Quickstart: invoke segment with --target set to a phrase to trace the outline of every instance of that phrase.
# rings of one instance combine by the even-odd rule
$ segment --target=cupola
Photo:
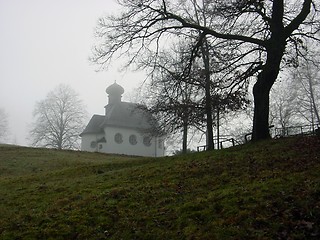
[[[122,102],[121,101],[122,95],[124,92],[124,88],[115,82],[115,83],[106,88],[106,92],[108,95],[108,104],[113,104]]]

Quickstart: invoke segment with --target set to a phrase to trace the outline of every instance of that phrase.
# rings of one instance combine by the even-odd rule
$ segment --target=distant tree
[[[274,125],[279,128],[282,128],[282,133],[283,135],[287,134],[287,127],[289,127],[310,124],[314,126],[319,123],[320,119],[319,115],[320,99],[320,92],[319,57],[319,51],[316,45],[315,47],[309,50],[309,58],[300,59],[297,66],[286,73],[281,82],[276,83],[275,87],[271,92],[270,120],[270,124]],[[278,130],[276,134],[279,134]]]
[[[318,63],[314,64],[314,63],[306,60],[294,73],[293,71],[292,76],[294,83],[293,87],[295,88],[298,94],[297,95],[298,104],[297,109],[298,114],[302,117],[304,121],[309,123],[313,125],[320,122],[320,75],[319,73],[320,69]]]
[[[79,135],[84,128],[85,127],[84,122],[86,118],[86,113],[85,108],[77,93],[70,87],[61,83],[59,86],[49,93],[45,99],[37,103],[33,114],[35,119],[32,130],[30,132],[30,136],[32,140],[32,145],[59,149],[79,149]]]
[[[0,140],[5,140],[7,136],[8,132],[8,124],[7,115],[4,109],[0,108]]]
[[[176,38],[184,38],[191,33],[201,35],[194,44],[195,51],[192,57],[196,57],[200,46],[206,40],[210,46],[222,50],[230,56],[226,66],[229,70],[230,81],[229,88],[232,89],[255,76],[257,80],[253,88],[254,102],[253,132],[252,139],[257,140],[269,138],[269,97],[270,91],[278,76],[282,66],[294,63],[299,56],[303,55],[304,41],[307,38],[319,41],[318,35],[319,31],[319,16],[318,12],[319,2],[315,0],[292,1],[276,0],[263,1],[259,0],[247,1],[238,0],[232,1],[205,1],[187,0],[183,1],[155,0],[138,1],[134,0],[117,0],[125,9],[121,15],[100,20],[98,35],[102,39],[100,46],[95,49],[94,61],[101,64],[107,63],[117,54],[129,56],[129,64],[139,63],[140,58],[144,58],[146,53],[152,52],[154,57],[149,61],[156,61],[160,49],[165,47]],[[209,15],[212,24],[207,24]]]
[[[282,82],[276,85],[274,89],[272,89],[271,93],[270,112],[269,124],[274,125],[279,128],[279,127],[284,129],[287,127],[295,125],[300,123],[299,117],[297,115],[298,109],[299,107],[298,94],[295,88],[292,87],[293,83],[292,79],[287,79]]]

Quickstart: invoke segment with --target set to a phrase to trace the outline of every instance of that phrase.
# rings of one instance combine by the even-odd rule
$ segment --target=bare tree
[[[298,114],[307,122],[313,125],[320,122],[319,110],[320,102],[320,81],[319,66],[315,65],[311,62],[304,62],[306,63],[299,67],[297,71],[292,74],[295,86],[296,91],[299,93],[297,98],[299,104],[297,108],[298,110]]]
[[[72,88],[66,85],[61,84],[49,93],[45,99],[37,103],[33,114],[35,119],[32,130],[30,132],[30,136],[32,140],[32,145],[37,146],[61,149],[79,149],[79,135],[84,128],[85,127],[84,122],[86,118],[86,111],[83,104],[78,95]]]
[[[280,83],[276,85],[274,89],[272,89],[271,93],[270,112],[269,124],[284,129],[290,126],[293,126],[300,123],[299,117],[297,115],[297,110],[299,106],[299,102],[297,98],[298,94],[295,88],[292,87],[292,79],[287,79]]]
[[[300,65],[288,72],[283,80],[275,85],[271,92],[270,123],[275,125],[279,128],[282,128],[282,135],[287,135],[287,127],[300,126],[306,124],[310,124],[314,126],[319,123],[320,87],[319,78],[320,80],[319,71],[319,61],[317,49],[316,47],[311,50],[310,57],[299,62]],[[280,134],[278,131],[276,134]]]
[[[168,134],[173,134],[182,131],[183,135],[182,140],[182,152],[186,154],[188,141],[188,132],[190,127],[202,128],[203,126],[204,112],[201,103],[203,95],[202,87],[194,82],[194,74],[193,67],[185,73],[189,60],[190,51],[189,50],[189,44],[186,42],[178,44],[168,51],[159,52],[159,59],[156,65],[145,65],[152,69],[151,80],[145,92],[145,99],[149,99],[145,104],[149,106],[149,110],[155,115],[160,123],[159,127]]]
[[[158,115],[158,119],[162,120],[162,126],[167,129],[166,132],[173,132],[182,130],[183,134],[183,143],[182,152],[187,152],[188,132],[188,128],[193,127],[206,134],[207,149],[210,150],[214,148],[213,139],[213,128],[215,124],[219,122],[218,120],[220,112],[225,113],[231,110],[235,110],[246,104],[246,92],[237,90],[232,92],[228,91],[222,87],[225,83],[215,71],[210,71],[210,66],[217,64],[213,59],[215,55],[213,51],[206,46],[201,47],[201,55],[190,64],[190,54],[192,54],[190,39],[186,39],[183,43],[180,43],[174,48],[169,51],[159,53],[157,64],[150,66],[153,70],[151,77],[151,83],[147,90],[148,95],[146,99],[153,99],[148,103],[150,110]],[[213,118],[216,118],[216,123]]]
[[[7,115],[4,109],[0,108],[0,140],[6,140],[7,134],[8,136],[8,120]]]
[[[229,57],[222,68],[229,68],[230,89],[237,87],[254,76],[257,80],[253,89],[254,101],[253,140],[265,139],[270,137],[268,119],[269,121],[269,93],[279,74],[281,66],[288,64],[294,64],[301,53],[306,38],[318,41],[317,35],[319,31],[319,18],[317,10],[319,2],[315,0],[292,1],[276,0],[263,1],[259,0],[247,1],[238,0],[234,1],[204,1],[188,0],[184,1],[148,0],[144,1],[128,0],[117,0],[124,8],[124,12],[119,17],[113,16],[106,19],[100,19],[98,32],[98,36],[102,40],[100,45],[95,50],[94,61],[100,64],[106,64],[118,53],[122,56],[129,56],[128,64],[139,63],[139,59],[143,58],[151,52],[155,55],[149,62],[156,62],[159,49],[164,48],[175,39],[169,37],[182,38],[191,34],[200,36],[195,42],[192,57],[196,57],[199,49],[205,39],[209,45],[222,49]],[[208,18],[211,24],[207,24]]]

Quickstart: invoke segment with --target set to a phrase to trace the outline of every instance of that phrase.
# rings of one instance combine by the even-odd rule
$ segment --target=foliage
[[[245,239],[316,239],[320,237],[320,207],[319,203],[320,191],[320,167],[319,138],[310,137],[272,140],[215,151],[160,158],[134,158],[94,153],[0,146],[0,239]]]
[[[70,87],[66,85],[61,84],[49,93],[45,99],[37,103],[34,112],[34,116],[36,119],[30,132],[30,136],[32,140],[32,146],[38,146],[62,149],[79,149],[79,135],[84,128],[84,122],[86,118],[86,113],[85,108],[77,93]]]

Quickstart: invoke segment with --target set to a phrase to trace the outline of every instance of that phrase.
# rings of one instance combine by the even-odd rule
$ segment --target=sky
[[[116,82],[124,87],[125,91],[123,101],[130,101],[134,99],[135,87],[144,80],[144,74],[130,71],[122,72],[118,69],[122,66],[116,60],[107,70],[99,71],[99,67],[88,61],[95,42],[94,31],[99,17],[118,13],[120,8],[114,0],[0,0],[0,108],[4,109],[8,118],[10,134],[6,142],[20,145],[29,146],[27,138],[31,123],[35,120],[32,115],[36,102],[45,99],[47,94],[61,83],[68,85],[77,92],[84,103],[90,118],[94,114],[104,114],[104,107],[107,103],[106,87]]]

